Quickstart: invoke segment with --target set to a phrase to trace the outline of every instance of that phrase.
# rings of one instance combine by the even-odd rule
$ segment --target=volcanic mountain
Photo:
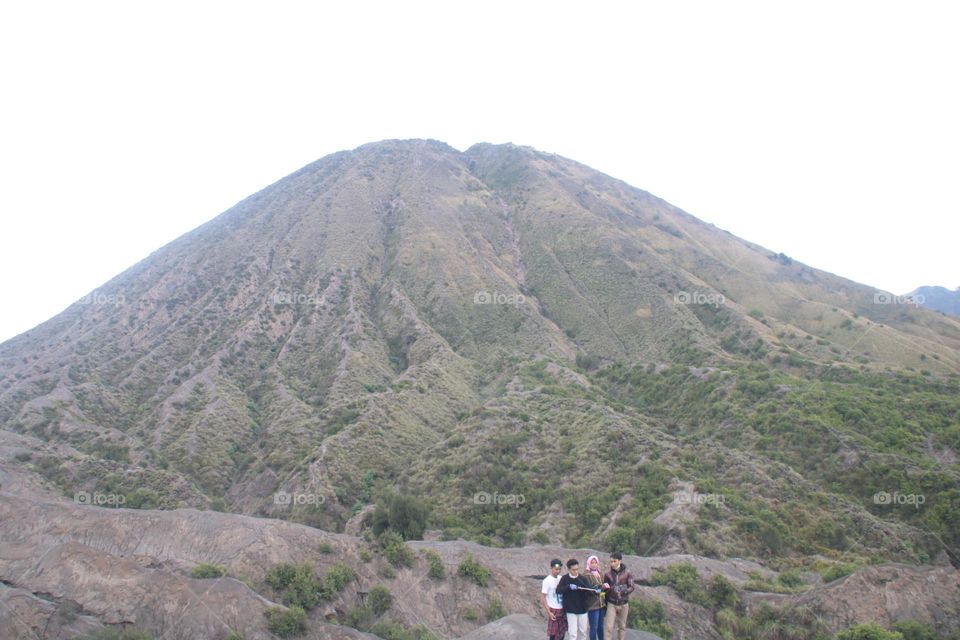
[[[374,504],[415,500],[413,538],[427,527],[446,539],[467,538],[492,546],[536,543],[618,549],[641,555],[691,552],[716,557],[734,555],[820,573],[879,560],[946,565],[958,557],[960,500],[960,321],[807,265],[707,224],[652,195],[565,158],[521,146],[478,144],[463,152],[433,140],[393,140],[326,156],[264,189],[142,260],[48,321],[0,345],[0,427],[17,449],[3,464],[70,498],[143,509],[197,508],[286,519],[335,532],[362,532],[372,525]]]

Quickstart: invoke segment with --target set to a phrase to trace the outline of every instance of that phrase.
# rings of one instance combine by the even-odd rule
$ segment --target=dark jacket
[[[634,580],[632,575],[622,561],[620,565],[620,570],[615,572],[612,568],[605,573],[604,580],[611,586],[606,592],[606,600],[607,604],[620,605],[627,604],[629,596],[634,590]]]
[[[561,596],[563,607],[565,613],[580,614],[586,614],[589,609],[589,605],[595,592],[583,590],[593,587],[580,575],[576,578],[572,578],[569,574],[565,574],[561,579],[557,587],[557,593]],[[570,584],[577,584],[578,590],[570,590]]]

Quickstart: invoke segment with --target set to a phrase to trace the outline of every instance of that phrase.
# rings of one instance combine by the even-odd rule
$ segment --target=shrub
[[[341,591],[351,582],[356,578],[355,572],[348,566],[342,563],[337,563],[330,568],[325,575],[323,582],[323,590],[324,594],[328,599],[332,599],[337,593]]]
[[[429,516],[429,507],[416,497],[392,492],[388,492],[379,500],[372,516],[372,527],[375,534],[379,535],[387,531],[392,531],[398,534],[405,540],[420,539],[426,527],[427,520]]]
[[[668,565],[666,572],[654,571],[651,582],[656,585],[667,585],[674,589],[681,598],[689,602],[706,606],[708,602],[708,598],[696,569],[691,563]]]
[[[715,610],[725,608],[736,609],[739,603],[739,597],[733,584],[724,576],[720,574],[715,574],[710,581],[707,590],[710,603]]]
[[[428,577],[435,579],[443,579],[445,576],[445,568],[441,558],[435,551],[429,550],[425,553],[429,564],[428,573]]]
[[[891,631],[899,632],[905,640],[939,640],[940,636],[930,625],[924,624],[914,620],[902,620],[892,624]]]
[[[855,571],[856,567],[851,564],[840,564],[831,566],[822,572],[823,580],[828,583],[850,575]]]
[[[799,570],[794,569],[792,570],[784,571],[778,575],[777,581],[783,586],[789,588],[795,588],[801,585],[802,581]]]
[[[392,595],[388,588],[381,583],[372,587],[368,595],[368,605],[373,613],[378,616],[382,615],[391,608],[393,601]]]
[[[414,553],[405,543],[402,537],[398,534],[392,531],[385,531],[379,537],[379,541],[382,548],[384,557],[395,566],[412,566],[414,559]]]
[[[317,578],[313,569],[309,564],[295,565],[281,563],[270,570],[266,577],[266,583],[279,593],[284,604],[306,610],[310,609],[320,601],[323,590],[323,585]]]
[[[272,607],[267,609],[264,613],[268,620],[268,628],[270,632],[282,638],[289,637],[301,634],[305,632],[307,628],[306,621],[306,613],[301,607],[293,606],[287,609],[280,607]]]
[[[203,563],[192,568],[191,575],[194,578],[200,579],[219,578],[225,576],[227,573],[227,569],[221,565],[214,565]]]
[[[627,627],[648,632],[661,636],[665,640],[669,640],[672,636],[672,631],[667,622],[665,611],[660,601],[632,600],[628,612]]]
[[[468,554],[466,558],[462,561],[458,567],[458,575],[471,580],[479,586],[486,587],[490,577],[490,571],[474,560],[472,554]]]
[[[836,640],[904,640],[903,635],[898,632],[892,631],[887,631],[875,623],[857,625],[839,633],[836,636]]]
[[[479,614],[473,606],[468,605],[463,608],[463,618],[469,621],[477,621],[479,618]]]
[[[495,596],[488,601],[486,612],[486,618],[488,622],[491,621],[497,620],[507,615],[502,601],[499,597]]]

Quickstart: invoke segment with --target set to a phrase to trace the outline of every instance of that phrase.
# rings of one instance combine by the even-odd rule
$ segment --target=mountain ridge
[[[378,510],[411,510],[414,538],[427,525],[445,538],[474,540],[491,547],[539,544],[624,551],[642,556],[677,554],[748,558],[782,569],[826,575],[879,561],[948,566],[959,561],[960,321],[809,266],[723,231],[642,190],[570,160],[526,147],[480,143],[462,152],[436,140],[382,141],[326,156],[277,181],[139,262],[50,320],[0,345],[0,433],[18,443],[3,467],[32,477],[50,491],[68,496],[104,495],[144,511],[190,507],[289,520],[335,532],[352,526],[372,537]],[[558,476],[556,464],[578,472]]]

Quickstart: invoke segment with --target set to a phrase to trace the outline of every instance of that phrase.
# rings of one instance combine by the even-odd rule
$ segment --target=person
[[[567,563],[568,573],[563,576],[557,586],[557,592],[561,597],[561,601],[566,614],[568,630],[570,634],[570,640],[587,640],[589,623],[587,614],[590,596],[598,592],[579,573],[579,562],[575,559],[570,559]]]
[[[547,615],[547,630],[548,640],[564,640],[567,629],[567,621],[556,588],[560,581],[560,575],[563,565],[561,560],[554,559],[550,561],[550,574],[543,579],[541,589],[541,600]]]
[[[606,611],[605,592],[601,589],[604,582],[599,559],[596,555],[591,555],[586,561],[586,571],[583,575],[588,584],[597,590],[596,594],[591,595],[588,606],[589,640],[604,640],[604,620]]]
[[[634,582],[633,577],[622,561],[622,553],[615,552],[610,555],[610,569],[604,575],[604,581],[603,588],[606,594],[607,610],[605,618],[605,635],[608,640],[613,640],[613,631],[615,625],[617,629],[617,640],[624,640],[625,637],[629,606],[629,594],[634,591]]]

